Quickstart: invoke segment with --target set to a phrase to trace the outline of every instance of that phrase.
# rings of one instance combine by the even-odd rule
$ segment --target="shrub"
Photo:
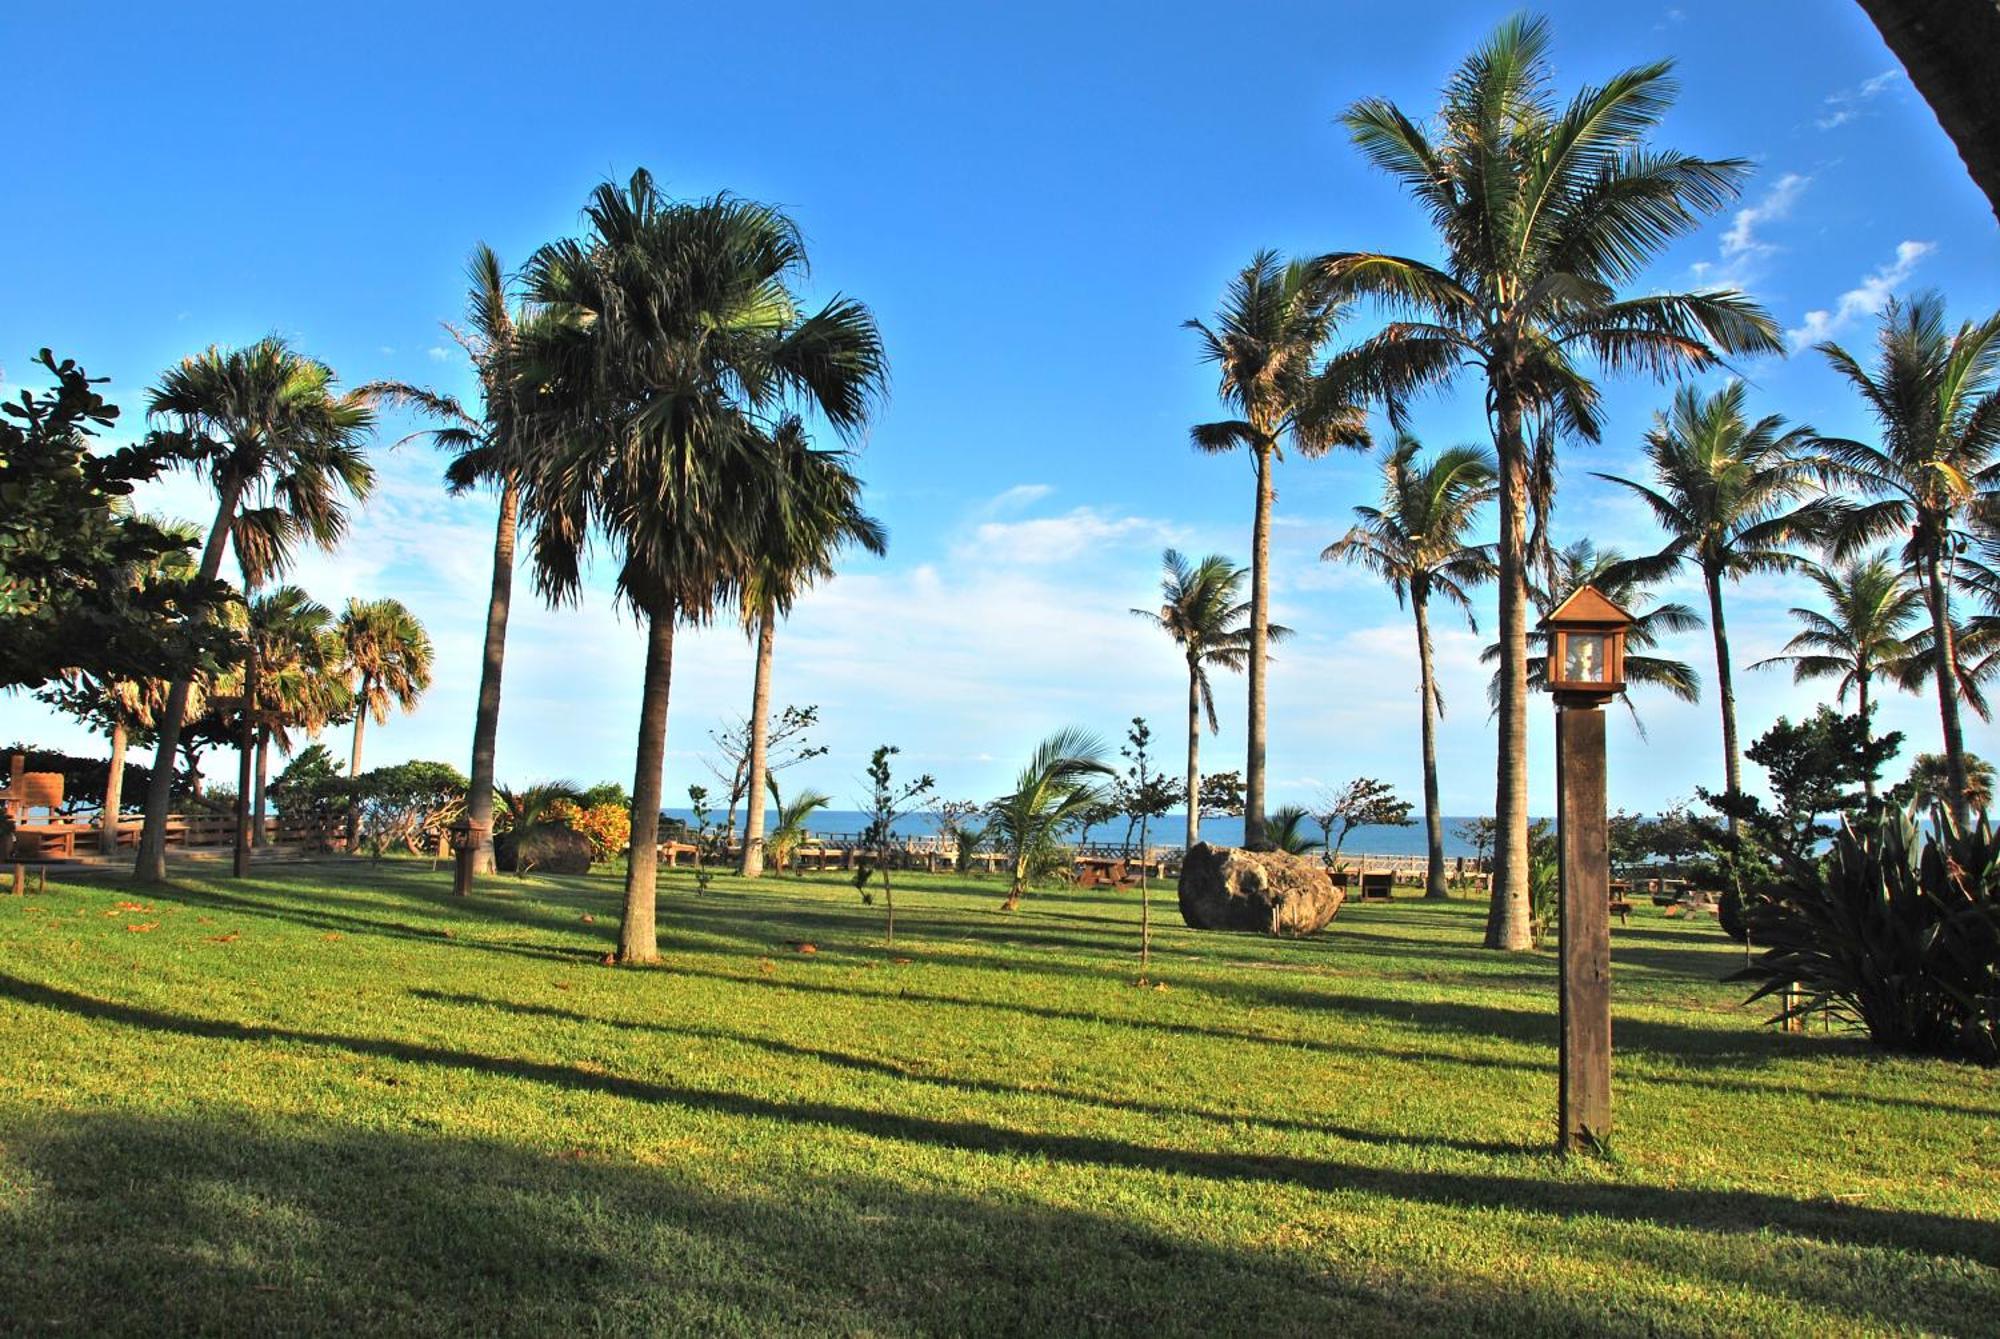
[[[550,807],[551,821],[566,825],[590,841],[595,861],[610,860],[625,852],[630,843],[631,817],[628,805],[612,802],[582,805],[564,800]]]
[[[1940,809],[1928,841],[1905,816],[1891,811],[1857,826],[1843,825],[1823,862],[1791,864],[1770,897],[1747,902],[1744,913],[1755,942],[1769,947],[1732,979],[1759,981],[1751,1000],[1797,989],[1779,1020],[1820,1013],[1866,1029],[1875,1044],[1888,1050],[1950,1055],[1988,1065],[2000,1064],[2000,847],[1986,818],[1972,832],[1958,833]]]

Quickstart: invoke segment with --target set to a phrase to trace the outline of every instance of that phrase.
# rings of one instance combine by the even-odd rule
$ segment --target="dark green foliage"
[[[1378,779],[1358,778],[1322,796],[1319,812],[1312,816],[1321,828],[1327,847],[1325,858],[1329,866],[1337,865],[1341,848],[1348,835],[1358,826],[1410,826],[1413,804],[1397,797],[1391,785]]]
[[[1244,785],[1240,772],[1232,770],[1208,775],[1201,778],[1199,799],[1202,817],[1234,817],[1244,813]]]
[[[602,782],[581,791],[576,801],[578,807],[586,810],[605,805],[611,805],[628,809],[631,807],[631,798],[626,788],[618,782]]]
[[[1821,1014],[1865,1029],[1876,1045],[1889,1050],[1953,1056],[1986,1065],[2000,1064],[2000,846],[1987,819],[1969,832],[1957,832],[1940,808],[1927,841],[1913,821],[1894,810],[1840,829],[1825,860],[1812,865],[1793,863],[1772,895],[1747,905],[1744,919],[1763,952],[1734,978],[1761,982],[1751,1001],[1796,989],[1779,1019]]]
[[[331,831],[335,824],[344,820],[353,796],[353,789],[340,764],[323,744],[313,744],[296,754],[268,788],[269,801],[287,822]]]
[[[69,359],[59,362],[44,348],[34,360],[57,380],[53,394],[23,393],[0,410],[0,561],[0,687],[38,687],[67,669],[103,678],[167,677],[215,660],[225,649],[224,634],[207,616],[231,596],[224,583],[157,577],[141,582],[135,574],[160,568],[163,555],[186,548],[183,539],[131,514],[129,499],[135,484],[155,477],[180,457],[177,440],[156,435],[141,444],[101,453],[91,448],[97,432],[114,424],[120,412],[93,389],[99,383]]]
[[[387,847],[400,843],[414,853],[437,851],[443,828],[463,810],[469,784],[465,776],[450,764],[431,761],[412,761],[365,772],[352,784],[363,840],[376,855]]]
[[[5,760],[15,754],[24,755],[27,772],[60,772],[63,776],[64,808],[70,811],[98,809],[103,805],[109,768],[108,759],[66,754],[17,743],[0,748],[0,767],[4,767]],[[127,803],[135,803],[145,792],[151,773],[148,767],[128,762],[125,768],[123,794]],[[186,779],[176,774],[175,795],[185,794]]]

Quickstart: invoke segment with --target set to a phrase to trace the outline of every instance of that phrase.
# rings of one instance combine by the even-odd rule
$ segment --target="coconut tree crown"
[[[1250,573],[1221,554],[1211,554],[1192,562],[1175,548],[1163,551],[1162,605],[1156,610],[1133,608],[1131,612],[1168,634],[1183,651],[1195,680],[1211,732],[1220,730],[1209,673],[1212,668],[1241,673],[1249,662],[1249,602],[1242,598],[1242,588]],[[1282,641],[1293,635],[1290,627],[1271,625],[1268,630],[1270,641]]]
[[[1888,558],[1876,554],[1833,570],[1813,564],[1805,572],[1825,598],[1825,610],[1796,606],[1789,611],[1800,626],[1779,655],[1753,663],[1752,668],[1791,665],[1795,683],[1834,678],[1836,700],[1843,702],[1869,678],[1891,674],[1909,654],[1908,630],[1924,613],[1923,595]]]
[[[1416,586],[1426,595],[1439,595],[1464,611],[1469,624],[1476,629],[1469,588],[1491,578],[1495,567],[1491,545],[1466,545],[1464,537],[1478,511],[1497,496],[1497,476],[1491,452],[1472,446],[1449,447],[1425,461],[1421,442],[1405,431],[1385,455],[1382,466],[1383,490],[1380,506],[1356,506],[1357,524],[1321,554],[1323,561],[1350,561],[1378,574],[1404,604]]]

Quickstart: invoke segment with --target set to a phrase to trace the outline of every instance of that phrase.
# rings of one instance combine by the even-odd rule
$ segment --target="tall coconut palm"
[[[1324,560],[1353,562],[1374,571],[1389,584],[1401,605],[1408,603],[1415,619],[1418,651],[1422,758],[1427,848],[1426,897],[1448,899],[1434,732],[1444,708],[1436,687],[1429,609],[1433,595],[1459,607],[1471,629],[1477,630],[1469,589],[1493,576],[1491,547],[1466,543],[1466,535],[1478,511],[1495,497],[1496,476],[1491,453],[1472,447],[1451,448],[1423,460],[1421,442],[1404,432],[1384,456],[1381,506],[1356,506],[1357,524],[1321,554]]]
[[[241,350],[210,349],[171,368],[149,396],[149,412],[184,442],[217,497],[217,510],[201,556],[200,580],[215,581],[240,513],[268,508],[287,517],[300,537],[321,547],[332,548],[346,529],[345,499],[364,499],[374,478],[361,446],[373,424],[373,410],[363,397],[337,392],[335,374],[324,364],[296,352],[275,335]],[[165,837],[173,771],[193,681],[188,677],[174,682],[157,723],[158,742],[135,869],[136,880],[152,884],[165,881]]]
[[[1010,890],[1002,910],[1016,910],[1029,883],[1064,866],[1068,854],[1057,842],[1058,835],[1084,815],[1107,804],[1107,792],[1097,781],[1115,773],[1105,760],[1107,749],[1100,737],[1069,727],[1042,740],[1017,778],[1015,790],[988,805],[992,831],[1010,853]]]
[[[1821,440],[1818,447],[1831,458],[1834,475],[1878,500],[1857,510],[1848,532],[1850,545],[1897,531],[1908,533],[1900,557],[1923,589],[1931,621],[1932,677],[1938,697],[1953,819],[1962,827],[1969,822],[1956,648],[1950,596],[1959,549],[1969,546],[1968,526],[2000,496],[2000,313],[1948,332],[1943,301],[1927,293],[1907,302],[1891,301],[1883,312],[1872,371],[1840,345],[1828,341],[1816,347],[1859,394],[1882,432],[1880,447],[1846,439]]]
[[[385,598],[367,601],[350,598],[338,621],[336,633],[341,645],[341,669],[352,690],[354,723],[348,776],[361,777],[365,726],[371,716],[377,724],[386,724],[392,708],[411,711],[431,683],[433,648],[429,635],[415,615],[397,599]],[[358,832],[359,813],[351,808],[348,819],[348,848],[353,851]]]
[[[1891,676],[1908,654],[1904,639],[1911,624],[1923,614],[1924,598],[1897,566],[1881,555],[1851,562],[1834,572],[1816,564],[1805,571],[1826,599],[1826,610],[1794,606],[1790,612],[1801,628],[1786,644],[1783,653],[1752,664],[1753,669],[1790,664],[1795,684],[1833,679],[1837,701],[1844,704],[1850,691],[1855,692],[1866,741],[1872,714],[1871,690],[1875,679]],[[1874,799],[1875,781],[1872,775],[1864,779],[1865,796]]]
[[[1811,566],[1792,546],[1825,534],[1834,515],[1832,502],[1815,494],[1819,472],[1806,447],[1815,438],[1810,428],[1790,427],[1776,414],[1751,422],[1745,413],[1746,387],[1735,380],[1711,396],[1688,384],[1677,391],[1669,411],[1657,416],[1644,446],[1654,476],[1650,484],[1600,472],[1597,477],[1632,491],[1644,501],[1669,539],[1659,555],[1635,563],[1642,575],[1660,578],[1687,566],[1699,572],[1708,600],[1721,717],[1725,788],[1731,795],[1741,792],[1741,763],[1723,587],[1749,574],[1791,571]],[[1738,820],[1729,816],[1732,834]]]
[[[1696,611],[1678,602],[1652,603],[1651,589],[1662,577],[1647,564],[1628,559],[1616,549],[1600,549],[1584,538],[1550,554],[1548,578],[1530,587],[1530,597],[1538,613],[1544,618],[1585,584],[1594,586],[1635,618],[1627,636],[1627,652],[1623,664],[1628,690],[1622,699],[1635,720],[1639,719],[1628,692],[1631,687],[1657,688],[1686,703],[1700,700],[1701,675],[1688,663],[1656,655],[1662,636],[1697,631],[1704,625]],[[1532,692],[1546,687],[1546,633],[1539,626],[1527,634],[1526,678]],[[1503,678],[1497,669],[1488,687],[1488,698],[1497,713]],[[1482,663],[1498,664],[1504,652],[1500,642],[1487,645],[1481,656]]]
[[[1861,5],[1952,141],[1973,180],[1987,198],[1996,218],[2000,218],[2000,84],[1992,78],[1993,53],[2000,50],[2000,4],[1992,0],[1859,0]]]
[[[1428,212],[1444,254],[1437,263],[1378,253],[1346,251],[1324,260],[1339,289],[1378,298],[1399,317],[1331,368],[1385,401],[1397,423],[1407,396],[1446,385],[1468,366],[1481,376],[1500,474],[1500,534],[1497,558],[1501,681],[1496,779],[1496,878],[1485,943],[1512,951],[1531,948],[1527,793],[1527,512],[1531,483],[1530,432],[1538,423],[1593,442],[1602,433],[1598,392],[1582,366],[1591,357],[1606,371],[1636,369],[1664,378],[1712,367],[1722,355],[1774,351],[1780,346],[1774,322],[1749,299],[1733,291],[1624,295],[1663,247],[1732,200],[1749,168],[1740,160],[1709,160],[1648,146],[1648,138],[1674,99],[1670,61],[1632,68],[1560,105],[1555,96],[1546,21],[1518,16],[1505,22],[1449,79],[1437,123],[1427,127],[1385,99],[1359,101],[1343,118],[1362,154],[1401,183]]]
[[[846,452],[813,449],[796,414],[782,419],[769,437],[775,475],[764,499],[766,509],[751,571],[743,587],[741,609],[744,626],[755,630],[756,650],[747,770],[747,816],[740,872],[746,877],[760,877],[765,865],[765,786],[776,619],[789,613],[796,598],[816,581],[832,577],[834,557],[850,542],[877,556],[886,553],[886,530],[860,509],[861,482],[849,471]]]
[[[1245,658],[1248,671],[1247,757],[1245,771],[1245,845],[1260,848],[1265,840],[1266,703],[1265,694],[1269,636],[1270,532],[1275,495],[1273,470],[1287,438],[1304,455],[1316,457],[1337,446],[1364,447],[1369,441],[1365,410],[1351,402],[1339,380],[1317,378],[1323,349],[1344,312],[1344,304],[1333,296],[1322,267],[1306,261],[1283,262],[1273,251],[1260,251],[1230,283],[1213,327],[1197,319],[1183,323],[1200,336],[1203,359],[1219,368],[1219,397],[1239,417],[1195,426],[1190,432],[1193,446],[1208,453],[1243,449],[1251,456],[1255,485],[1248,637]]]
[[[1241,673],[1247,664],[1250,635],[1247,621],[1250,605],[1240,597],[1248,572],[1220,554],[1211,554],[1193,563],[1171,547],[1163,552],[1162,603],[1158,610],[1134,609],[1130,611],[1166,632],[1183,654],[1188,674],[1186,787],[1188,799],[1185,845],[1190,848],[1200,840],[1199,759],[1202,719],[1205,714],[1211,733],[1220,730],[1210,676],[1212,668]],[[1287,627],[1266,624],[1267,641],[1277,642],[1291,635]]]
[[[525,288],[547,315],[521,338],[524,383],[537,387],[525,435],[535,454],[523,480],[523,513],[532,519],[537,584],[553,600],[571,599],[580,591],[582,550],[592,533],[604,536],[618,552],[618,592],[647,625],[647,649],[633,791],[633,824],[618,959],[628,963],[656,962],[657,840],[675,625],[679,619],[707,620],[719,604],[738,595],[752,574],[766,495],[778,476],[759,415],[775,416],[787,403],[817,414],[843,436],[863,428],[885,383],[886,366],[874,320],[864,305],[843,296],[804,316],[791,289],[807,259],[796,226],[778,210],[724,195],[690,203],[669,201],[642,169],[621,189],[608,183],[596,190],[586,211],[588,237],[544,245],[526,267]]]
[[[1914,809],[1927,809],[1942,805],[1949,806],[1959,792],[1953,790],[1946,759],[1935,753],[1922,753],[1915,756],[1904,788],[1908,794],[1908,804]],[[1967,785],[1963,793],[1965,802],[1973,810],[1984,811],[1991,806],[1995,792],[1996,774],[1994,766],[1973,754],[1967,754],[1964,763]]]
[[[361,391],[412,409],[441,424],[428,434],[434,446],[450,454],[444,478],[455,496],[484,485],[498,485],[499,500],[472,746],[467,817],[478,837],[472,868],[477,875],[493,872],[493,802],[496,752],[507,631],[510,615],[520,497],[519,472],[512,458],[523,448],[514,431],[520,400],[511,362],[520,323],[534,320],[534,312],[516,307],[498,254],[483,243],[476,247],[467,265],[469,286],[465,327],[447,327],[470,360],[480,382],[481,402],[475,415],[453,396],[403,382],[373,382]]]

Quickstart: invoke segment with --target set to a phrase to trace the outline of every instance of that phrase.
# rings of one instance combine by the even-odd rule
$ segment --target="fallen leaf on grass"
[[[557,982],[553,984],[557,990],[571,990],[571,983],[567,982]]]
[[[330,941],[340,940],[344,937],[340,932],[328,932],[322,935],[323,940]]]
[[[612,967],[617,965],[617,958],[615,953],[605,953],[600,960],[601,965]]]
[[[442,931],[443,937],[450,939],[454,939],[457,937],[455,929],[446,929]]]
[[[759,969],[762,974],[769,975],[775,972],[775,962],[767,958],[760,960]]]
[[[131,901],[120,901],[115,904],[118,911],[137,912],[150,912],[153,908]]]
[[[818,952],[816,945],[809,943],[801,943],[796,946],[797,950],[800,954],[810,955]]]
[[[241,931],[232,931],[219,936],[210,937],[210,942],[221,943],[230,943],[241,937]]]
[[[147,923],[128,923],[125,928],[130,932],[149,932],[158,928],[158,922],[149,922]]]
[[[907,957],[894,957],[890,960],[897,965],[909,965],[913,960]]]
[[[581,921],[586,924],[594,924],[596,919],[594,915],[589,913],[584,913],[581,917]]]

